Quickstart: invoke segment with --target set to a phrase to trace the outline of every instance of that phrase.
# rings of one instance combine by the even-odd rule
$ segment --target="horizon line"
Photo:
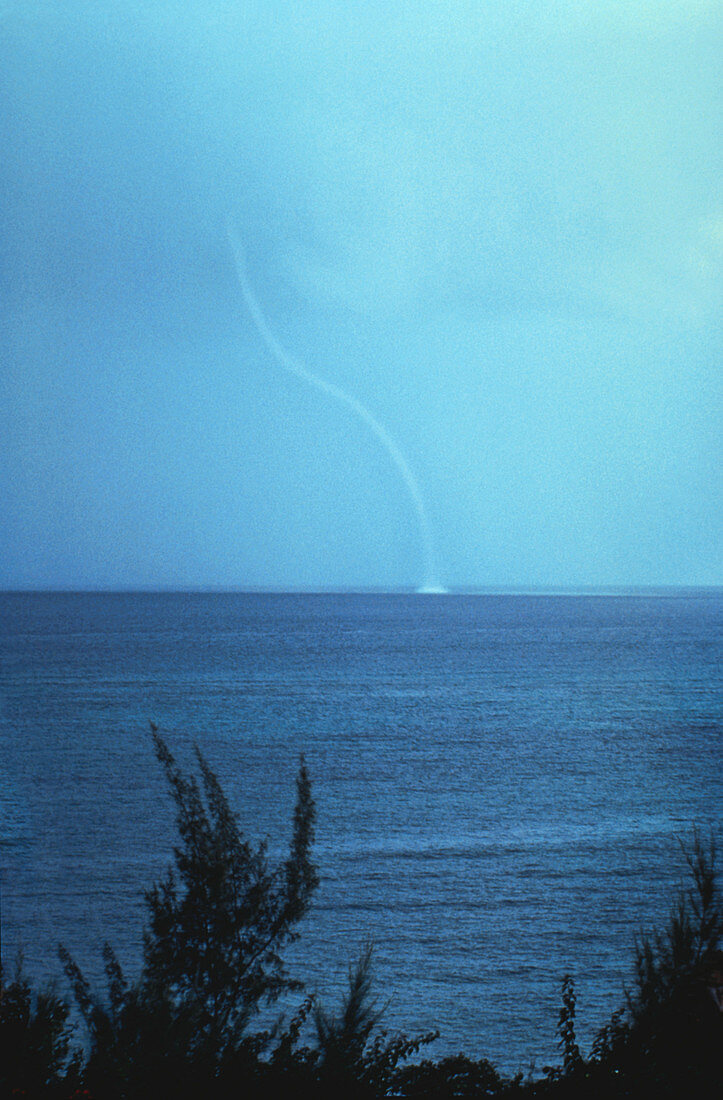
[[[702,592],[715,593],[723,591],[723,584],[650,583],[646,584],[545,584],[457,585],[434,591],[409,585],[386,586],[380,585],[152,585],[106,586],[24,586],[0,587],[0,595],[63,594],[67,595],[200,594],[257,595],[411,595],[447,597],[452,596],[496,595],[600,595],[671,594],[685,592]]]

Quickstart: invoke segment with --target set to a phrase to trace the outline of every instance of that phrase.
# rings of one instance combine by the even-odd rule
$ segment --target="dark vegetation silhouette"
[[[349,970],[348,987],[337,1012],[330,1012],[286,973],[282,951],[295,938],[319,881],[312,858],[315,806],[303,757],[297,777],[291,841],[287,858],[273,864],[264,845],[248,843],[213,771],[197,748],[198,777],[184,775],[155,726],[151,727],[154,747],[174,803],[179,841],[168,874],[144,894],[148,915],[140,975],[129,981],[109,944],[103,948],[107,990],[99,997],[65,947],[58,951],[86,1032],[86,1046],[74,1049],[70,1004],[51,987],[35,992],[18,965],[10,980],[0,969],[0,1091],[3,1097],[54,1097],[81,1100],[131,1100],[161,1096],[239,1098],[301,1096],[340,1098],[584,1097],[614,1100],[625,1097],[704,1098],[720,1095],[723,1069],[723,1013],[721,1009],[723,911],[713,840],[696,831],[685,850],[691,881],[676,901],[666,928],[641,935],[634,946],[634,974],[620,1009],[596,1035],[589,1055],[583,1056],[576,1039],[576,996],[572,977],[563,976],[558,1026],[561,1066],[546,1067],[541,1078],[503,1078],[489,1061],[459,1055],[435,1060],[422,1055],[438,1032],[410,1037],[382,1030],[383,1007],[374,993],[372,947],[367,946]],[[267,1013],[282,994],[300,998],[292,1018]]]

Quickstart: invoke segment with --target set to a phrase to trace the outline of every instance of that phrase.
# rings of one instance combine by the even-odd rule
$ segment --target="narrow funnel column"
[[[363,404],[354,396],[310,371],[288,354],[275,337],[253,292],[247,274],[243,246],[233,226],[229,223],[227,230],[243,299],[260,335],[271,354],[281,368],[352,410],[369,429],[385,450],[401,476],[412,502],[418,524],[424,563],[424,581],[417,591],[429,593],[446,591],[437,583],[431,531],[423,499],[417,481],[396,441]]]

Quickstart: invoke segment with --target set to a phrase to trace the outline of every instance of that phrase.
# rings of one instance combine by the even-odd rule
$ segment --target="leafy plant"
[[[667,928],[662,931],[643,934],[637,939],[635,953],[635,985],[626,994],[627,1009],[633,1027],[642,1027],[675,1000],[686,987],[704,977],[707,965],[718,951],[723,933],[723,903],[718,886],[716,870],[716,849],[713,835],[705,843],[699,830],[695,830],[691,846],[683,851],[693,880],[690,886],[680,894],[672,911]]]
[[[355,1097],[380,1097],[399,1094],[396,1088],[401,1082],[396,1068],[439,1036],[437,1031],[410,1038],[401,1034],[391,1035],[378,1027],[387,1006],[380,1006],[373,992],[373,947],[368,943],[357,961],[349,970],[347,991],[343,999],[340,1014],[333,1016],[317,1006],[315,1016],[318,1045],[318,1064],[319,1084],[325,1095]]]
[[[308,773],[302,759],[298,776],[290,854],[281,867],[270,866],[263,842],[254,848],[243,838],[220,784],[199,750],[195,750],[202,781],[183,776],[156,727],[152,728],[154,744],[176,806],[176,823],[182,844],[174,850],[175,869],[145,895],[151,922],[144,941],[144,979],[150,986],[167,991],[177,1005],[192,1004],[200,1013],[205,1031],[227,1036],[242,1033],[262,1002],[275,1000],[281,992],[300,986],[287,978],[280,953],[282,946],[298,937],[295,927],[306,911],[319,879],[311,859],[315,810]]]
[[[723,904],[717,878],[716,849],[712,833],[706,841],[697,828],[689,845],[683,849],[693,882],[678,896],[665,929],[640,934],[635,944],[634,981],[625,994],[625,1005],[599,1033],[593,1046],[592,1061],[598,1070],[639,1093],[652,1089],[658,1097],[705,1097],[719,1094],[720,1052],[723,1048],[723,1015],[710,992],[722,968]]]
[[[103,949],[108,991],[105,1003],[96,997],[69,953],[62,946],[59,953],[91,1039],[87,1073],[90,1084],[102,1083],[103,1095],[132,1096],[157,1084],[165,1090],[187,1089],[190,1083],[252,1075],[258,1067],[259,1055],[277,1038],[273,1029],[250,1034],[249,1025],[262,1006],[302,984],[287,977],[280,951],[297,936],[296,926],[307,910],[318,879],[311,857],[316,812],[308,773],[302,758],[297,779],[291,844],[287,860],[272,866],[263,843],[253,847],[245,838],[214,773],[199,749],[195,749],[200,778],[184,775],[156,727],[151,727],[154,748],[174,802],[179,840],[171,870],[144,895],[150,920],[144,936],[143,968],[137,982],[129,984],[110,945]]]
[[[517,1096],[521,1075],[508,1083],[498,1073],[493,1065],[486,1059],[472,1060],[461,1053],[434,1061],[426,1059],[418,1063],[405,1066],[398,1070],[395,1078],[396,1090],[391,1094],[418,1100],[459,1100],[466,1098],[475,1098],[505,1096]]]
[[[13,979],[7,983],[0,962],[0,1035],[3,1053],[0,1063],[0,1095],[59,1095],[76,1078],[79,1058],[71,1052],[72,1029],[69,1024],[69,1005],[50,987],[35,993],[22,971],[22,962],[19,958]]]

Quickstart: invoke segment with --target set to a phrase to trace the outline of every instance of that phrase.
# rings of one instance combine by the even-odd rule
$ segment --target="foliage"
[[[376,1030],[385,1010],[373,995],[372,958],[372,945],[368,944],[355,964],[349,970],[348,987],[339,1016],[331,1016],[320,1006],[316,1007],[315,1018],[318,1046],[319,1085],[329,1096],[378,1097],[397,1094],[395,1087],[400,1081],[396,1073],[398,1066],[439,1036],[437,1031],[411,1038],[401,1035],[389,1036],[385,1030]]]
[[[578,1076],[583,1065],[583,1060],[577,1043],[575,1027],[576,1007],[576,997],[573,979],[570,974],[564,974],[562,981],[562,1002],[558,1017],[557,1031],[558,1035],[558,1045],[562,1051],[563,1059],[562,1067],[545,1067],[545,1074],[548,1081],[553,1082],[558,1082],[564,1079],[570,1080]]]
[[[576,1041],[575,1026],[576,1004],[576,996],[572,977],[568,974],[563,976],[562,988],[562,1004],[558,1019],[559,1044],[562,1050],[564,1074],[569,1076],[579,1070],[582,1061],[580,1051]]]
[[[144,895],[150,919],[144,938],[143,968],[138,982],[128,983],[109,944],[103,949],[108,991],[105,1003],[94,996],[83,974],[64,947],[59,954],[90,1036],[87,1076],[93,1085],[101,1084],[105,1095],[132,1096],[156,1082],[166,1089],[187,1089],[191,1081],[223,1080],[249,1070],[276,1038],[273,1030],[250,1035],[248,1026],[261,1007],[301,984],[288,978],[281,958],[281,948],[297,937],[296,925],[307,910],[318,880],[311,858],[315,813],[309,777],[302,758],[298,778],[289,857],[276,867],[270,864],[264,843],[253,848],[244,837],[218,781],[198,748],[195,752],[201,780],[183,774],[155,726],[151,726],[154,746],[175,805],[179,844],[174,850],[174,867]]]
[[[310,857],[315,813],[308,773],[302,759],[298,777],[290,855],[281,867],[270,867],[264,843],[255,849],[244,839],[220,785],[198,748],[195,753],[201,774],[203,796],[196,779],[183,777],[164,741],[153,727],[154,744],[176,805],[177,825],[182,844],[174,850],[176,869],[145,895],[151,920],[144,944],[144,975],[149,985],[168,992],[175,1003],[200,1011],[204,1032],[217,1035],[241,1034],[262,1002],[275,1000],[281,992],[299,986],[286,977],[280,952],[283,945],[297,938],[296,925],[306,911],[319,879]]]
[[[519,1083],[519,1078],[511,1083],[506,1082],[487,1059],[473,1060],[461,1054],[454,1056],[449,1056],[436,1061],[426,1060],[403,1067],[396,1075],[397,1091],[393,1094],[418,1100],[448,1100],[477,1097],[492,1097],[508,1095],[508,1084],[514,1089]]]
[[[705,842],[699,830],[695,830],[690,846],[683,849],[693,882],[679,894],[665,929],[641,934],[635,944],[634,983],[625,996],[625,1005],[599,1033],[594,1043],[590,1065],[596,1079],[616,1080],[618,1088],[632,1090],[631,1095],[651,1091],[659,1097],[717,1096],[720,1088],[721,1051],[723,1047],[723,1015],[712,994],[714,985],[720,983],[723,964],[721,941],[723,934],[723,903],[717,878],[716,851],[713,835]]]
[[[22,972],[22,961],[18,961],[13,979],[7,983],[0,963],[0,1035],[3,1055],[0,1061],[0,1095],[23,1095],[28,1096],[62,1094],[77,1077],[78,1059],[71,1051],[72,1030],[68,1021],[70,1006],[50,988],[34,992]]]
[[[383,1014],[372,994],[372,946],[368,944],[356,965],[349,969],[348,990],[343,1002],[341,1014],[335,1017],[326,1012],[321,1005],[316,1005],[315,1022],[322,1065],[332,1072],[340,1071],[344,1067],[355,1067],[360,1061],[371,1033]]]
[[[716,877],[716,852],[714,838],[710,837],[706,846],[699,830],[695,830],[690,848],[683,851],[694,882],[678,898],[671,914],[668,926],[664,931],[640,935],[636,943],[635,960],[635,986],[625,994],[632,1026],[641,1027],[678,996],[683,988],[704,977],[709,964],[719,951],[723,929],[723,902]]]

